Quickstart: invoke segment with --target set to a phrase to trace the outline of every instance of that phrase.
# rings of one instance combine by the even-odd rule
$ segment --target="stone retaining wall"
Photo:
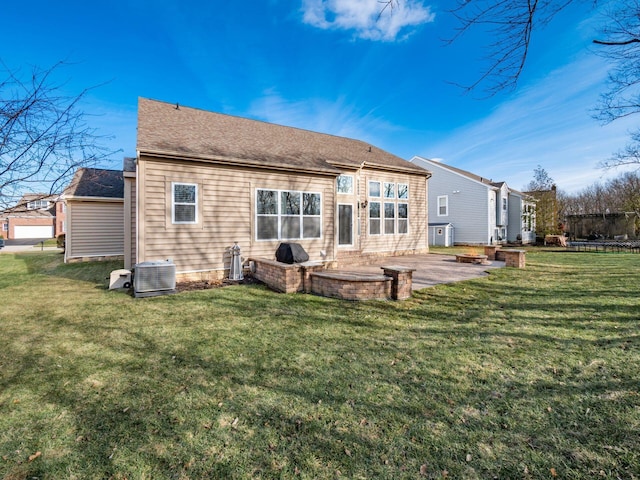
[[[349,300],[393,299],[400,300],[410,298],[412,290],[412,275],[415,269],[399,266],[390,266],[382,267],[384,274],[373,274],[355,273],[326,270],[323,262],[308,262],[297,264],[288,264],[268,259],[256,258],[251,260],[253,276],[274,290],[283,293],[294,293],[298,292],[313,293],[318,295]]]

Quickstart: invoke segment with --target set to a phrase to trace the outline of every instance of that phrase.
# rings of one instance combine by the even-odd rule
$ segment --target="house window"
[[[373,181],[369,181],[369,197],[373,199],[383,197],[386,202],[381,202],[374,200],[369,202],[369,235],[378,235],[383,234],[388,235],[408,233],[408,202],[398,200],[405,200],[409,198],[409,185],[405,183],[400,183]]]
[[[45,200],[36,200],[28,202],[27,207],[28,210],[45,209],[49,208],[49,201]]]
[[[354,190],[353,185],[354,177],[351,175],[340,175],[337,179],[337,192],[343,194],[353,194]]]
[[[408,199],[409,197],[409,188],[408,184],[398,183],[397,188],[398,186],[398,199]]]
[[[437,199],[437,205],[438,211],[437,216],[448,216],[448,196],[444,195],[446,196],[438,196]]]
[[[398,234],[404,234],[408,233],[408,203],[398,203],[397,206],[398,221],[397,219]]]
[[[312,238],[321,238],[321,194],[315,193],[292,191],[285,191],[258,189],[256,195],[256,228],[258,240],[270,240]]]
[[[369,235],[380,235],[381,231],[381,206],[380,202],[369,202]]]
[[[381,194],[381,185],[379,181],[369,181],[369,196],[372,197],[376,198],[380,198]]]
[[[506,211],[507,209],[507,200],[508,199],[504,198],[502,200],[502,207],[503,211]]]
[[[395,234],[395,203],[385,202],[384,205],[384,234]]]
[[[300,208],[301,206],[300,202],[301,196],[300,192],[294,192],[284,191],[280,193],[280,217],[281,221],[280,234],[280,238],[291,239],[300,238],[300,229],[301,223]]]
[[[319,193],[303,193],[303,209],[302,213],[303,217],[303,238],[321,238],[321,197]]]
[[[197,223],[197,184],[176,183],[172,183],[172,222],[175,224],[193,224]]]
[[[8,222],[6,222],[2,224],[2,230],[5,232],[7,232],[9,228],[7,227],[9,227]]]

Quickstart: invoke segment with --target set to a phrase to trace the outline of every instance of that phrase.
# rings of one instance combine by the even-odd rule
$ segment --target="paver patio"
[[[393,265],[414,268],[412,290],[418,290],[440,284],[450,283],[482,277],[488,275],[487,270],[505,267],[505,261],[490,261],[485,264],[457,263],[455,255],[437,254],[426,254],[422,255],[392,256],[377,259],[374,265],[366,265],[341,268],[337,271],[381,274],[381,266],[389,266]]]

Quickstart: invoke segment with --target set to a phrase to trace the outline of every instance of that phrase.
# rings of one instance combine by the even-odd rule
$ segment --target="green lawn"
[[[0,254],[0,479],[90,479],[313,478],[383,479],[640,478],[640,255],[534,251],[527,253],[527,269],[496,269],[486,278],[422,290],[409,301],[352,303],[306,295],[278,295],[259,285],[229,287],[141,299],[105,289],[108,275],[120,263],[62,264],[59,252]]]

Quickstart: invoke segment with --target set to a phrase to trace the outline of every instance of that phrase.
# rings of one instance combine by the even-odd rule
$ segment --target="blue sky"
[[[0,59],[10,68],[48,67],[63,59],[70,63],[57,73],[69,94],[96,85],[82,105],[90,123],[113,150],[121,150],[105,168],[121,168],[123,156],[135,156],[136,114],[138,96],[364,140],[408,160],[415,155],[437,159],[521,190],[532,178],[534,169],[540,164],[564,191],[571,193],[618,172],[604,173],[597,164],[625,145],[628,131],[638,123],[633,116],[603,127],[590,115],[605,87],[607,65],[595,53],[590,41],[596,36],[597,13],[581,5],[566,10],[544,29],[534,32],[533,47],[518,88],[483,100],[479,94],[466,94],[451,82],[467,84],[477,79],[483,66],[481,46],[489,40],[482,31],[474,31],[447,47],[442,40],[452,35],[455,24],[446,10],[449,0],[403,0],[393,14],[377,19],[380,3],[371,0],[155,1],[60,2],[36,1],[4,3],[0,36]]]

